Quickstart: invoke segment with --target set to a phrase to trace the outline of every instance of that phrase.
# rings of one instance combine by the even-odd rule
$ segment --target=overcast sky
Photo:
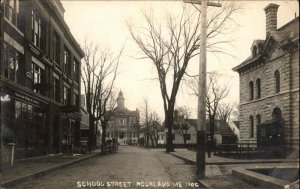
[[[158,82],[150,79],[156,77],[155,69],[149,61],[136,59],[139,51],[130,37],[126,23],[126,20],[133,20],[135,25],[143,25],[141,22],[141,11],[150,9],[154,10],[154,14],[163,19],[166,12],[173,13],[180,12],[182,5],[182,1],[101,1],[61,1],[65,9],[65,20],[74,36],[79,44],[83,44],[84,39],[87,38],[100,46],[107,47],[114,51],[118,52],[123,45],[126,44],[120,68],[120,74],[117,80],[116,87],[123,92],[127,108],[133,110],[137,108],[141,109],[143,102],[143,98],[147,97],[152,110],[158,112],[162,120],[164,119],[163,112],[163,106]],[[299,15],[299,6],[298,1],[289,1],[243,1],[239,2],[243,8],[241,12],[234,18],[239,27],[235,25],[231,34],[236,39],[232,43],[231,53],[234,57],[219,55],[216,57],[208,54],[207,67],[207,71],[217,71],[222,74],[222,81],[226,82],[230,81],[231,85],[230,93],[226,101],[235,102],[239,102],[239,89],[238,74],[230,70],[247,58],[250,54],[250,48],[254,39],[265,39],[265,13],[263,9],[271,2],[280,5],[278,12],[278,28],[294,18]],[[189,106],[192,112],[192,118],[196,118],[197,99],[193,96],[189,95],[186,89],[183,88],[179,91],[176,105],[181,106]],[[190,69],[198,70],[198,56],[191,61]]]

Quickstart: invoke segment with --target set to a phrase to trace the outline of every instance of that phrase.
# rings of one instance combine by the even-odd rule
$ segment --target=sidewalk
[[[14,185],[17,183],[32,179],[40,176],[48,174],[54,171],[65,167],[74,163],[82,161],[96,156],[100,155],[100,150],[96,150],[90,154],[75,155],[65,155],[47,156],[34,158],[23,160],[15,161],[13,167],[6,166],[2,171],[1,186],[5,188],[5,187],[9,187]]]
[[[230,167],[246,166],[250,164],[259,164],[270,163],[274,165],[280,163],[292,163],[299,162],[299,159],[249,159],[251,160],[245,159],[236,159],[217,156],[212,155],[209,159],[206,155],[206,161],[205,172],[206,178],[199,180],[199,182],[203,187],[208,188],[247,188],[257,188],[257,186],[252,185],[245,182],[231,175],[230,171],[221,171],[220,166],[224,169],[224,165],[233,165]],[[196,164],[196,152],[185,149],[175,149],[177,151],[169,153],[190,163]]]
[[[209,165],[215,165],[234,164],[243,164],[248,163],[246,164],[261,163],[281,163],[286,162],[284,163],[292,162],[296,162],[300,160],[298,159],[281,158],[275,159],[236,159],[223,157],[212,155],[209,159],[206,155],[206,164]],[[185,149],[176,149],[176,152],[172,152],[173,155],[181,157],[191,162],[196,162],[196,151],[189,150]]]

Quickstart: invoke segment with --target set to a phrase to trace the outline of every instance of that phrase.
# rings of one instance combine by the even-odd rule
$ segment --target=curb
[[[188,158],[184,158],[184,157],[178,155],[171,152],[172,153],[168,153],[176,157],[185,161],[186,162],[191,163],[189,164],[193,164],[197,163],[195,161]],[[200,188],[210,188],[210,185],[204,181],[202,180],[197,180],[197,181],[199,184]]]
[[[23,182],[38,178],[39,177],[46,175],[50,173],[68,166],[73,164],[76,163],[101,155],[101,152],[94,154],[89,156],[77,159],[69,162],[63,163],[59,165],[52,167],[39,171],[33,173],[22,177],[7,181],[2,183],[0,187],[12,187],[17,184]]]
[[[282,161],[278,160],[260,160],[258,161],[250,161],[246,162],[238,161],[220,162],[206,162],[206,165],[221,165],[238,164],[248,164],[265,163],[295,163],[300,161],[298,160],[286,160]],[[197,161],[181,156],[171,152],[170,154],[172,154],[172,155],[184,160],[189,161],[187,162],[191,163],[195,164],[196,162]]]

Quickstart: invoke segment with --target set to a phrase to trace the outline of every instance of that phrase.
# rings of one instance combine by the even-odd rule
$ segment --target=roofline
[[[72,40],[71,41],[75,47],[76,47],[79,52],[79,57],[82,58],[86,55],[85,54],[83,50],[82,50],[80,46],[77,42],[70,30],[70,29],[67,24],[66,21],[65,21],[63,16],[58,12],[57,7],[54,6],[52,2],[53,1],[45,1],[50,7],[58,18],[59,22],[63,25],[64,29],[67,33],[68,37]]]
[[[296,17],[290,21],[279,28],[276,30],[278,31],[283,29],[294,22],[296,22],[297,18],[299,21],[299,16]]]
[[[262,57],[262,54],[258,54],[258,56],[253,57],[247,60],[247,59],[238,65],[231,69],[234,71],[237,71],[241,68],[257,60]]]

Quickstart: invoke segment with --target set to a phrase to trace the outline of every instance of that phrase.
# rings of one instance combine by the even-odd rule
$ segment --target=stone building
[[[1,99],[7,99],[1,102],[1,133],[4,146],[8,143],[16,143],[16,158],[22,158],[65,152],[71,153],[74,146],[80,145],[80,121],[81,117],[79,108],[80,102],[80,77],[81,59],[85,55],[71,33],[64,19],[64,8],[59,0],[43,1],[39,1],[29,0],[25,1],[17,0],[1,0],[1,50],[0,75]],[[2,150],[7,149],[2,146]]]
[[[124,99],[123,94],[120,90],[117,100],[117,107],[109,113],[110,117],[108,124],[106,139],[117,138],[120,145],[131,144],[137,144],[138,142],[138,129],[137,131],[139,124],[139,112],[137,108],[136,111],[132,111],[128,110],[125,106],[125,97]]]
[[[252,143],[254,146],[259,145],[264,145],[267,143],[274,146],[279,145],[289,148],[294,147],[299,149],[299,16],[279,28],[277,26],[277,13],[279,5],[275,4],[270,4],[264,8],[266,16],[266,38],[263,40],[254,40],[251,49],[251,55],[244,61],[233,69],[235,71],[239,73],[240,81],[240,118],[239,116],[240,141]]]

